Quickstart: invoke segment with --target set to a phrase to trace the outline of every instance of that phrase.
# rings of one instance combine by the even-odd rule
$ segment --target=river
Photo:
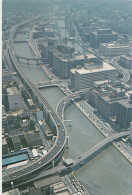
[[[80,182],[80,183],[84,185],[92,195],[128,195],[132,194],[132,167],[130,163],[112,146],[111,146],[100,154],[85,166],[78,170],[75,174]],[[69,136],[70,148],[66,150],[64,154],[66,158],[74,158],[80,154],[86,151],[99,142],[103,139],[103,136],[80,111],[73,103],[65,112],[65,120],[72,120],[72,126],[70,129],[68,126],[67,131]],[[33,66],[29,66],[22,61],[22,66],[25,73],[33,83],[37,82],[49,80],[47,76],[39,67]],[[42,93],[54,109],[58,103],[64,96],[63,92],[59,88],[55,87],[51,88],[42,89],[41,91]],[[23,44],[17,43],[15,46],[16,52],[22,56],[31,57],[32,55],[27,44],[28,43]]]

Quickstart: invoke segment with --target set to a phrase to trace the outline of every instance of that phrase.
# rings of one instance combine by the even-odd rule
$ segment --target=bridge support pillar
[[[72,126],[72,121],[70,120],[64,120],[65,126],[67,127]]]
[[[67,136],[66,139],[66,148],[69,148],[69,136]]]
[[[53,141],[53,145],[54,144],[56,140],[56,136],[53,136],[52,141]]]
[[[20,61],[18,56],[18,63]]]
[[[54,167],[54,159],[52,162],[52,167]]]
[[[11,184],[11,188],[14,189],[14,184],[12,180]]]
[[[27,58],[28,66],[29,64],[29,60]]]

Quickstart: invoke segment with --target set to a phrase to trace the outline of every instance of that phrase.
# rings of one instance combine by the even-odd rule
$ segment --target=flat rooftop
[[[50,185],[60,182],[61,182],[61,180],[60,176],[56,175],[51,177],[50,177],[36,181],[34,183],[35,188],[43,188]]]
[[[80,69],[75,69],[75,71],[79,74],[83,74],[81,75],[85,74],[89,74],[98,72],[102,72],[105,71],[103,72],[111,70],[116,70],[116,68],[106,62],[103,62],[103,67],[99,68],[91,69],[93,68],[89,69],[89,70],[84,68],[84,67]]]
[[[129,46],[127,45],[122,45],[118,43],[101,43],[101,45],[107,46],[109,48],[117,48],[115,49],[120,48],[129,48]]]
[[[7,92],[9,95],[18,94],[20,93],[17,88],[18,87],[10,87],[12,88],[7,88]]]
[[[27,158],[26,154],[22,154],[20,155],[11,157],[3,159],[2,160],[2,166],[4,166],[15,163],[27,160]]]

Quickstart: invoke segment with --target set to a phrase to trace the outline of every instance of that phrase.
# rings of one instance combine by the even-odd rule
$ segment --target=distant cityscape
[[[132,190],[132,76],[132,1],[118,0],[114,1],[102,0],[95,1],[89,0],[57,0],[53,1],[13,0],[4,0],[2,3],[2,195],[9,195],[119,195],[130,195]]]

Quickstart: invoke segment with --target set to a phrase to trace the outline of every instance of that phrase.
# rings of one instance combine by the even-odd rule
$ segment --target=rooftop
[[[75,69],[76,72],[80,74],[87,74],[99,72],[111,70],[116,70],[116,68],[106,62],[103,62],[103,67],[94,69],[87,69],[83,68],[79,69]]]
[[[35,188],[43,188],[50,185],[60,182],[61,182],[61,180],[60,176],[56,175],[51,177],[50,177],[36,181],[34,183]]]
[[[12,88],[7,88],[7,92],[9,95],[18,94],[20,93],[17,88],[18,87],[10,87]]]

